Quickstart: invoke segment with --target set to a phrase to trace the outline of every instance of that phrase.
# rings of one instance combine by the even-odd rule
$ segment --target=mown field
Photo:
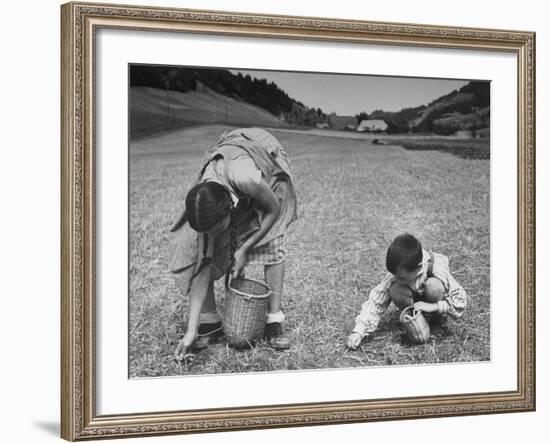
[[[288,238],[289,257],[287,263],[283,304],[288,319],[286,327],[294,343],[289,351],[277,352],[261,343],[253,350],[235,351],[221,343],[197,354],[193,359],[180,363],[173,359],[174,341],[168,334],[170,324],[185,322],[187,301],[179,291],[177,279],[169,272],[170,226],[181,210],[186,192],[194,180],[202,154],[227,127],[213,125],[190,128],[133,141],[130,147],[130,272],[129,364],[131,377],[392,365],[481,361],[490,359],[489,161],[485,159],[467,159],[434,150],[408,150],[396,145],[378,145],[362,140],[273,131],[291,156],[299,203],[299,218]],[[405,231],[416,235],[426,248],[449,255],[452,273],[469,294],[469,307],[461,320],[449,323],[447,334],[424,345],[412,346],[402,343],[397,311],[390,309],[383,317],[375,338],[354,352],[345,349],[344,340],[353,327],[355,317],[370,288],[384,276],[386,247],[394,236]],[[224,297],[221,282],[215,292],[222,312]],[[256,275],[260,269],[251,269],[248,274]]]

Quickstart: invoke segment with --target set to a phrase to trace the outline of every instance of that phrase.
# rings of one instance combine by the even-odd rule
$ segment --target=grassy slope
[[[456,107],[473,101],[476,96],[472,93],[459,93],[440,99],[423,110],[417,118],[412,120],[412,126],[415,127],[419,126],[423,121],[435,114],[441,113],[443,111],[448,112],[452,112]]]
[[[167,326],[186,310],[187,300],[182,299],[173,276],[168,272],[169,242],[168,228],[178,214],[187,189],[192,181],[205,148],[211,144],[226,127],[214,126],[189,129],[135,142],[131,144],[130,248],[130,376],[147,376],[341,367],[486,360],[490,358],[489,335],[490,318],[489,279],[489,162],[485,160],[467,160],[435,151],[409,151],[397,146],[376,146],[362,140],[322,137],[286,132],[274,132],[291,155],[299,201],[299,219],[288,239],[289,257],[285,282],[284,307],[288,317],[287,327],[293,340],[293,347],[289,352],[278,353],[262,345],[251,351],[238,352],[220,345],[201,353],[191,363],[179,364],[172,359],[173,346],[166,335]],[[387,312],[373,341],[355,352],[345,350],[343,343],[369,290],[384,274],[384,255],[390,240],[403,230],[416,234],[426,247],[449,255],[453,273],[469,294],[470,305],[462,320],[450,324],[450,335],[426,345],[412,347],[401,344],[396,312]],[[216,290],[222,306],[223,295],[219,283]]]
[[[220,122],[225,122],[231,125],[257,125],[275,127],[282,125],[277,117],[265,110],[244,102],[224,96],[213,91],[180,93],[175,91],[166,91],[154,88],[142,87],[135,87],[130,89],[130,132],[132,138],[154,133],[167,129],[179,128],[199,124],[210,124]]]

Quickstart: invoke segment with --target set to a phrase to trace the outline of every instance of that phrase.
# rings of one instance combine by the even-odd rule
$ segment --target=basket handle
[[[418,315],[421,311],[417,310],[414,306],[415,305],[410,305],[403,310],[400,315],[400,320],[403,321],[411,321],[418,316]]]
[[[256,300],[257,296],[240,291],[239,292],[239,297],[247,301]],[[235,279],[231,278],[226,288],[226,292],[229,288],[234,280],[244,279],[245,277],[243,273],[242,275]],[[263,296],[267,297],[271,295],[272,292],[270,288],[264,283],[263,283],[267,288],[268,292],[264,295]]]
[[[233,271],[232,266],[227,272],[225,276],[225,287],[226,291],[228,290],[230,286],[232,281],[233,281],[232,272]],[[245,278],[244,272],[237,278]]]

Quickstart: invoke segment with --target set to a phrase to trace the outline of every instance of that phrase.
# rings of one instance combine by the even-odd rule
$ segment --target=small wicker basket
[[[422,344],[428,342],[430,335],[430,329],[429,325],[421,311],[414,308],[414,306],[409,306],[402,311],[400,315],[400,321],[407,335],[412,342],[416,344]]]
[[[226,292],[225,309],[224,330],[228,344],[233,347],[240,348],[251,347],[263,334],[265,326],[267,308],[269,299],[271,292],[269,287],[265,283],[250,279],[243,278],[239,279],[235,279],[231,281]]]

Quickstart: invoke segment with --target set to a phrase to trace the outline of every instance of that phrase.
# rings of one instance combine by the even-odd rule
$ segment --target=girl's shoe
[[[198,335],[193,343],[192,348],[195,350],[200,350],[204,349],[210,345],[217,343],[224,335],[223,330],[223,325],[221,321],[214,323],[204,323],[199,325],[198,331]]]
[[[282,325],[281,323],[276,322],[274,323],[267,323],[265,327],[264,336],[269,346],[277,350],[285,350],[289,349],[291,344],[289,338],[284,335]]]

